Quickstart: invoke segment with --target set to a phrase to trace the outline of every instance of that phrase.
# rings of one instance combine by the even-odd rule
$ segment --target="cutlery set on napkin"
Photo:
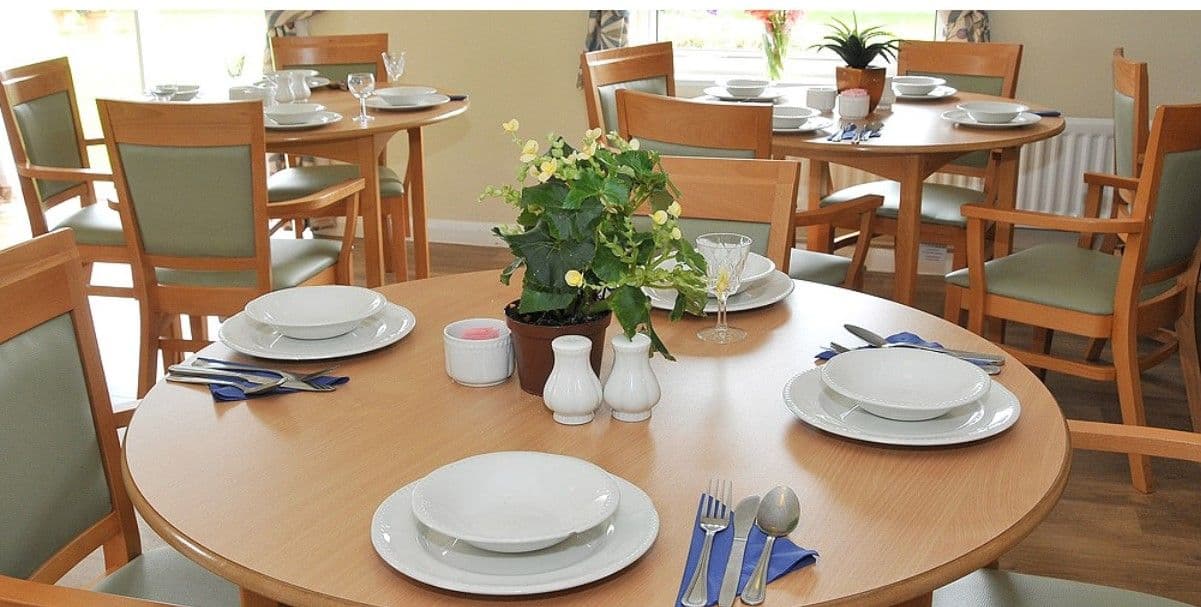
[[[833,142],[844,141],[849,141],[853,144],[858,144],[869,139],[879,137],[883,126],[883,122],[874,122],[861,126],[851,122],[847,124],[827,137],[827,141]]]
[[[292,372],[244,364],[233,361],[196,357],[187,364],[171,365],[165,378],[168,382],[207,384],[216,401],[238,401],[273,394],[283,394],[301,391],[312,392],[324,392],[333,391],[337,385],[346,384],[350,377],[326,375],[333,367],[307,373]]]
[[[950,349],[943,347],[940,343],[927,341],[915,334],[908,332],[901,332],[885,337],[858,326],[846,323],[844,329],[868,343],[864,348],[878,348],[905,347],[932,351],[952,356],[975,364],[991,375],[1000,374],[1006,357],[993,354]],[[816,358],[820,360],[828,360],[843,352],[852,350],[831,341],[831,347],[817,354]]]

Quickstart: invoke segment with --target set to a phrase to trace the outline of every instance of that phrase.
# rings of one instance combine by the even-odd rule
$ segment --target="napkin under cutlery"
[[[240,383],[243,387],[210,384],[209,388],[214,400],[221,402],[239,401],[271,395],[292,393],[302,391],[281,386],[259,393],[247,395],[242,388],[253,388],[255,383],[230,377],[222,380]],[[330,387],[345,384],[351,379],[347,376],[336,376],[322,375],[305,381],[315,385]],[[240,370],[239,373],[260,376],[270,380],[279,379],[282,375],[263,368],[263,370]],[[201,359],[216,362],[231,362],[218,359]]]
[[[884,340],[890,343],[904,343],[920,345],[933,348],[944,348],[944,346],[938,342],[926,341],[916,334],[909,332],[901,332],[886,337]],[[831,349],[824,349],[814,357],[820,360],[828,360],[839,354]],[[982,367],[990,367],[995,366],[995,363],[986,360],[961,357],[962,359]],[[854,349],[866,349],[875,347],[876,346],[866,345]]]
[[[780,537],[775,542],[768,567],[768,583],[790,572],[816,563],[818,552],[799,547],[786,537]],[[710,567],[706,577],[707,594],[709,598],[708,606],[717,604],[725,566],[732,548],[735,527],[731,525],[714,536],[710,558]],[[705,503],[703,497],[698,502],[696,518],[693,523],[693,532],[685,568],[677,597],[676,606],[681,607],[684,593],[699,560],[705,533],[699,528],[699,520]],[[748,538],[742,564],[742,569],[736,593],[740,595],[752,573],[766,542],[766,535],[755,525]],[[729,510],[734,511],[731,503]]]

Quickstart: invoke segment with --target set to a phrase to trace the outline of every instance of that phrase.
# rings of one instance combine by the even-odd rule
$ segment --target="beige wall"
[[[483,187],[513,182],[519,151],[499,125],[514,116],[520,121],[523,135],[543,140],[549,131],[562,133],[570,140],[581,136],[587,124],[581,92],[576,87],[577,70],[585,33],[586,11],[442,11],[327,11],[312,18],[312,35],[388,32],[391,47],[406,50],[407,68],[402,82],[434,85],[443,91],[470,94],[470,108],[464,115],[425,129],[427,199],[431,218],[486,222],[511,222],[516,214],[499,201],[475,202]],[[395,138],[389,150],[389,164],[403,172],[406,146],[403,135]]]
[[[997,42],[1018,42],[1024,44],[1017,96],[1057,108],[1072,116],[1110,117],[1112,109],[1110,58],[1115,47],[1124,46],[1127,58],[1148,62],[1152,114],[1157,104],[1201,103],[1201,11],[991,11],[992,39]]]

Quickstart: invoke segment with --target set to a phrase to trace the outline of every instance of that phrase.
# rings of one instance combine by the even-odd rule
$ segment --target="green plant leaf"
[[[503,284],[508,285],[510,284],[511,276],[515,271],[523,266],[525,262],[524,258],[517,257],[505,268],[501,271],[500,280]]]
[[[524,187],[521,194],[521,204],[524,209],[532,205],[536,205],[545,208],[563,208],[567,199],[569,191],[567,184],[557,180],[552,180],[537,185]]]
[[[546,290],[530,284],[527,280],[523,287],[518,309],[519,313],[533,313],[565,309],[571,305],[578,293],[574,290],[566,292]]]
[[[616,282],[620,281],[629,269],[628,265],[607,247],[598,247],[597,251],[592,264],[591,269],[598,279],[605,282]]]
[[[564,281],[564,275],[569,269],[582,270],[588,267],[595,254],[596,243],[594,238],[564,240],[553,238],[544,222],[522,234],[506,237],[515,255],[525,259],[527,268],[525,282],[555,288],[569,288]]]

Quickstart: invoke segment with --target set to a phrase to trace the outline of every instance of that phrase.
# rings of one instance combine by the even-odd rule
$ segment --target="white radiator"
[[[1077,216],[1081,215],[1086,188],[1081,177],[1084,172],[1112,172],[1113,162],[1112,119],[1082,118],[1067,118],[1065,131],[1056,137],[1023,146],[1021,154],[1017,199],[1017,206],[1022,209]],[[880,179],[869,173],[839,165],[831,165],[834,186],[838,188]],[[928,181],[975,188],[981,188],[980,179],[958,175],[935,174]],[[806,194],[802,192],[801,201],[807,200]],[[802,178],[802,190],[807,180]]]

